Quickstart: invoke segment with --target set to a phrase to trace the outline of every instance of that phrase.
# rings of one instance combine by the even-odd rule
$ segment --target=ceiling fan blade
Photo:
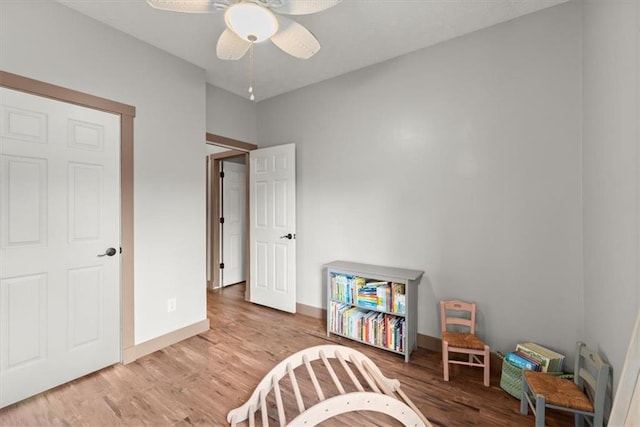
[[[221,35],[218,40],[216,48],[217,58],[224,60],[238,60],[244,56],[251,46],[251,42],[238,37],[234,32],[227,28]]]
[[[319,12],[334,6],[341,2],[343,0],[280,0],[280,2],[275,1],[271,8],[278,13],[292,15],[301,15]],[[281,2],[281,5],[277,4]]]
[[[271,37],[271,41],[282,50],[292,56],[302,59],[307,59],[314,55],[320,48],[318,40],[302,25],[285,17],[278,16],[279,27],[279,31]]]
[[[163,10],[180,12],[195,13],[205,13],[216,12],[225,9],[229,4],[227,0],[147,0],[147,3],[154,8]]]

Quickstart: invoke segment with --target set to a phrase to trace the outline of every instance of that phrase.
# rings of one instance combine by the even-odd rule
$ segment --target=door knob
[[[295,238],[295,234],[287,233],[289,234],[283,235],[285,236],[280,236],[281,240],[283,238],[285,238],[290,240]]]
[[[116,249],[111,247],[106,250],[104,254],[102,254],[96,255],[99,257],[109,256],[109,257],[113,256],[117,253]]]

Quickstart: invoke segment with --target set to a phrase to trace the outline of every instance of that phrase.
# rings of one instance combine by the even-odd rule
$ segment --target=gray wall
[[[583,7],[582,83],[583,89],[583,183],[584,229],[584,340],[606,355],[614,367],[615,384],[618,382],[640,302],[638,279],[639,254],[638,249],[638,226],[640,215],[638,208],[639,155],[638,151],[640,114],[640,2],[636,0],[618,1],[585,1]]]
[[[437,300],[454,296],[474,300],[480,304],[480,332],[495,349],[509,350],[517,341],[532,339],[571,354],[575,339],[581,338],[602,349],[619,374],[638,304],[638,95],[638,26],[640,12],[637,0],[620,1],[565,4],[255,105],[205,83],[202,70],[50,1],[0,3],[0,69],[97,95],[135,106],[136,344],[205,319],[204,277],[204,135],[207,131],[265,146],[295,141],[298,148],[298,302],[314,306],[325,306],[320,269],[324,262],[341,259],[424,269],[427,275],[420,285],[419,332],[438,336]],[[166,314],[166,298],[177,297],[177,312]]]
[[[206,86],[206,96],[207,106],[206,117],[207,119],[206,124],[207,132],[253,144],[257,143],[257,104],[224,90],[208,84]]]
[[[426,270],[426,275],[419,288],[419,333],[439,337],[437,301],[444,298],[462,298],[479,303],[479,332],[495,350],[510,351],[518,341],[534,340],[571,355],[581,327],[582,249],[580,79],[580,9],[577,3],[568,3],[259,103],[258,110],[259,145],[266,146],[292,142],[297,144],[298,250],[298,302],[313,306],[326,306],[321,273],[322,264],[337,259]]]
[[[135,182],[134,186],[135,268],[135,342],[140,343],[206,319],[205,276],[205,171],[204,148],[205,120],[205,75],[203,70],[91,19],[57,3],[45,0],[34,2],[0,2],[0,69],[135,106],[137,115],[134,124]],[[166,309],[168,298],[177,298],[177,310],[169,314]]]

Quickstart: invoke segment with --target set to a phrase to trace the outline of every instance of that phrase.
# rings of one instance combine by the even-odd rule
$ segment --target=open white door
[[[296,312],[296,226],[295,143],[259,149],[250,152],[250,298],[252,302],[292,313]]]
[[[16,91],[0,88],[0,334],[0,406],[5,406],[120,361],[120,116]]]
[[[231,161],[222,161],[221,166],[223,173],[221,180],[221,195],[222,217],[225,221],[221,224],[222,236],[221,243],[222,265],[220,269],[221,275],[220,285],[225,286],[245,281],[245,230],[246,184],[245,165]]]

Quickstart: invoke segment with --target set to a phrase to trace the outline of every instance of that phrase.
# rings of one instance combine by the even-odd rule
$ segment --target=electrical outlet
[[[176,309],[176,298],[169,298],[167,301],[167,312],[174,312]]]

